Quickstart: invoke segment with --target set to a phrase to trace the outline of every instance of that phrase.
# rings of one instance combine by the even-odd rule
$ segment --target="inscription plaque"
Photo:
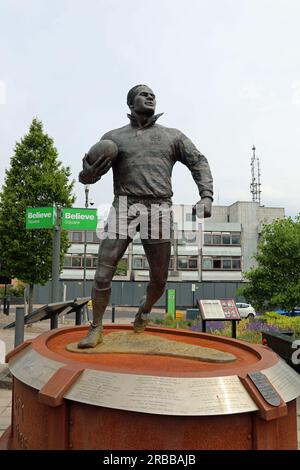
[[[290,367],[287,364],[283,359],[279,359],[278,363],[271,367],[262,371],[267,377],[285,402],[289,402],[296,398],[300,396],[300,375]]]
[[[105,407],[153,414],[172,415],[188,415],[192,416],[229,414],[256,411],[258,408],[242,384],[237,376],[194,378],[168,377],[112,373],[89,370],[85,370],[64,397],[71,400]]]
[[[253,373],[249,373],[248,375],[260,393],[262,395],[266,402],[273,406],[279,406],[281,401],[281,399],[277,392],[272,385],[266,376],[261,372],[257,372]]]
[[[39,354],[30,346],[28,346],[15,356],[9,361],[9,368],[13,376],[15,377],[27,385],[39,390],[43,387],[57,370],[64,365],[63,363],[50,359]]]

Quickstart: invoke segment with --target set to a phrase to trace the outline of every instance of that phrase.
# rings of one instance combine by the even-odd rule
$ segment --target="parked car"
[[[288,311],[280,309],[275,310],[275,312],[280,314],[292,317],[296,316],[300,316],[300,307],[296,307],[293,311]]]
[[[236,306],[237,308],[241,318],[246,318],[253,319],[256,315],[255,309],[250,305],[252,304],[236,302]]]

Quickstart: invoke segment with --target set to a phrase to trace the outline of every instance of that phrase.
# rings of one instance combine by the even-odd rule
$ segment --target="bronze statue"
[[[118,262],[122,257],[133,237],[132,228],[140,230],[143,247],[149,264],[150,278],[146,294],[141,300],[134,322],[134,332],[139,333],[145,329],[153,306],[163,293],[167,279],[171,249],[171,235],[166,236],[162,227],[165,221],[172,227],[172,199],[171,175],[174,164],[179,161],[188,167],[198,187],[201,199],[195,206],[197,216],[210,217],[213,198],[213,183],[210,168],[206,159],[186,136],[178,130],[165,127],[155,123],[162,114],[155,115],[156,99],[154,92],[147,85],[137,85],[128,92],[127,103],[131,112],[128,116],[130,123],[126,126],[107,132],[83,159],[83,169],[79,175],[79,181],[84,184],[94,184],[112,167],[114,183],[114,199],[111,210],[116,219],[114,234],[108,224],[105,230],[108,236],[100,241],[97,268],[92,292],[93,320],[87,336],[79,342],[78,348],[93,348],[102,341],[102,318],[109,301],[111,290],[111,284]],[[144,208],[144,214],[149,217],[143,225],[140,207]],[[148,235],[156,225],[156,235],[152,237]],[[164,207],[163,211],[151,210],[156,206]]]

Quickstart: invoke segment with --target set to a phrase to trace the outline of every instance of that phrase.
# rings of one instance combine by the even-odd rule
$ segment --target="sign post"
[[[176,290],[174,289],[167,289],[167,314],[172,316],[175,320],[176,312]]]
[[[97,216],[97,209],[79,208],[64,208],[52,206],[54,207],[26,208],[26,229],[49,229],[53,228],[52,271],[51,302],[55,303],[60,301],[59,283],[60,271],[60,257],[61,235],[61,230],[96,230],[98,221]],[[51,317],[51,329],[57,328],[58,324],[58,315]]]
[[[195,303],[195,295],[196,285],[192,283],[191,287],[192,291],[192,306],[194,309]]]
[[[61,207],[57,207],[57,223],[53,230],[52,255],[52,274],[51,297],[51,302],[55,303],[60,301],[59,290],[60,265],[60,256],[61,234]],[[58,315],[54,315],[56,316],[51,317],[50,324],[52,329],[58,328]]]

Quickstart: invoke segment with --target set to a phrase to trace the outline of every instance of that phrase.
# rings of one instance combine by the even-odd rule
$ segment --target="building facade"
[[[284,217],[284,209],[260,206],[257,202],[245,202],[239,201],[229,206],[213,206],[212,217],[202,223],[192,215],[192,205],[173,205],[174,223],[174,233],[169,271],[168,282],[240,282],[244,281],[244,275],[255,263],[253,257],[257,250],[257,246],[263,225],[276,219]],[[94,279],[97,258],[99,239],[96,232],[69,231],[69,237],[71,245],[64,261],[64,268],[61,274],[61,279],[80,281],[84,279],[84,249],[86,243],[86,281]],[[114,280],[119,281],[147,281],[149,277],[149,268],[139,236],[138,234],[130,245],[119,264]]]

